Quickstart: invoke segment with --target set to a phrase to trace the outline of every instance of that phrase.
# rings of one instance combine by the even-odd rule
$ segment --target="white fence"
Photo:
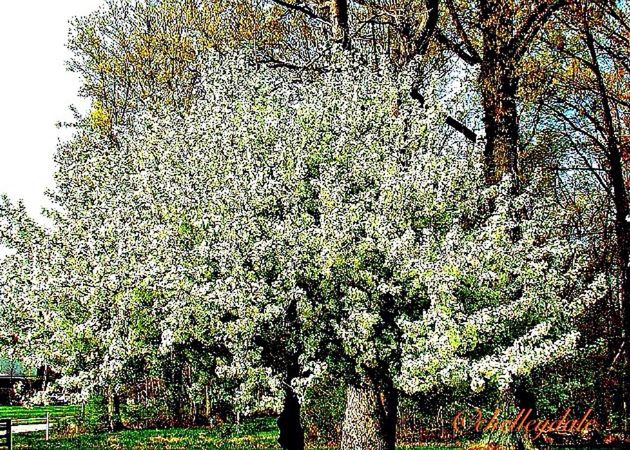
[[[46,417],[41,417],[21,419],[7,419],[0,420],[0,448],[7,448],[8,450],[12,450],[12,434],[19,434],[42,431],[45,433],[45,439],[49,441],[49,437],[51,425],[49,413],[46,413]]]
[[[51,426],[49,413],[46,413],[45,417],[38,418],[16,419],[12,421],[12,434],[18,434],[41,431],[44,431],[46,440],[49,440],[50,426]]]

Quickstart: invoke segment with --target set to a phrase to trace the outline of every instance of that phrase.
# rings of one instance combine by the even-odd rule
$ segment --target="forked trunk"
[[[347,390],[347,401],[342,433],[341,450],[394,450],[396,441],[396,429],[398,398],[396,390],[390,387],[384,388],[367,379],[361,386],[350,385]]]

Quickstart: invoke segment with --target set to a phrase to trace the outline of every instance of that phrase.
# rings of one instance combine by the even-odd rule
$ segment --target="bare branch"
[[[507,55],[519,60],[527,50],[528,46],[541,29],[548,21],[552,17],[554,13],[567,4],[565,0],[555,0],[550,3],[546,1],[539,3],[533,12],[515,34],[508,42],[504,50]]]
[[[444,46],[444,47],[458,55],[462,60],[471,65],[477,65],[480,61],[473,56],[469,54],[464,50],[460,44],[453,42],[450,38],[440,31],[436,31],[436,37],[437,41]]]
[[[458,34],[462,40],[465,46],[467,51],[471,56],[473,58],[480,61],[481,59],[477,50],[470,39],[463,26],[459,16],[456,8],[452,0],[446,0],[446,4],[450,15],[452,19]]]
[[[445,123],[450,126],[454,129],[462,134],[473,143],[477,142],[477,137],[475,133],[469,128],[462,123],[450,116],[447,116]]]
[[[426,0],[427,18],[424,28],[419,38],[417,39],[415,44],[416,50],[419,55],[423,55],[428,48],[431,39],[436,29],[439,16],[439,0]]]
[[[300,12],[304,14],[310,18],[316,20],[323,20],[326,22],[328,22],[306,6],[300,3],[292,3],[282,0],[272,0],[272,2],[289,9]]]

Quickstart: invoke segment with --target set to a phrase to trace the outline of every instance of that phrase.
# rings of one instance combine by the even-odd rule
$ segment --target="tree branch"
[[[504,50],[507,55],[518,61],[526,51],[528,46],[539,31],[546,24],[553,14],[566,4],[566,0],[555,0],[550,3],[546,1],[539,3],[534,12],[529,16],[525,22],[508,42]]]
[[[445,123],[450,126],[454,129],[462,134],[473,143],[477,142],[477,137],[475,133],[469,128],[462,123],[450,116],[447,116]]]
[[[306,6],[298,3],[292,3],[282,0],[271,0],[272,2],[289,9],[300,12],[312,19],[319,20],[327,21],[318,15]]]
[[[481,59],[477,50],[472,43],[462,24],[453,1],[454,0],[446,0],[446,4],[450,15],[452,19],[459,36],[462,40],[466,49],[472,58],[478,61],[482,60]]]
[[[422,55],[425,53],[428,48],[431,39],[436,29],[439,17],[439,0],[426,0],[427,18],[424,28],[420,36],[415,43],[417,54]]]
[[[460,44],[453,42],[450,38],[440,31],[436,31],[436,37],[437,41],[449,50],[450,50],[459,56],[463,60],[470,65],[477,65],[480,61],[473,56],[469,54],[464,50]]]
[[[446,116],[445,123],[453,128],[462,134],[473,143],[477,142],[477,137],[475,133],[469,128],[462,123],[450,116]],[[411,98],[419,102],[420,103],[420,107],[424,108],[425,104],[425,97],[421,94],[417,88],[413,88],[410,93]]]

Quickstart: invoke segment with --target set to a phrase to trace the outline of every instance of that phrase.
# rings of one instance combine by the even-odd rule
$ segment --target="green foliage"
[[[106,401],[104,397],[99,395],[92,395],[85,405],[85,414],[81,418],[81,427],[85,429],[89,433],[93,433],[105,430],[107,422],[108,415]]]
[[[328,375],[315,381],[309,388],[306,393],[302,408],[303,420],[303,426],[306,432],[308,441],[315,445],[329,445],[340,441],[341,433],[341,426],[344,415],[346,400],[346,386],[343,381]]]

